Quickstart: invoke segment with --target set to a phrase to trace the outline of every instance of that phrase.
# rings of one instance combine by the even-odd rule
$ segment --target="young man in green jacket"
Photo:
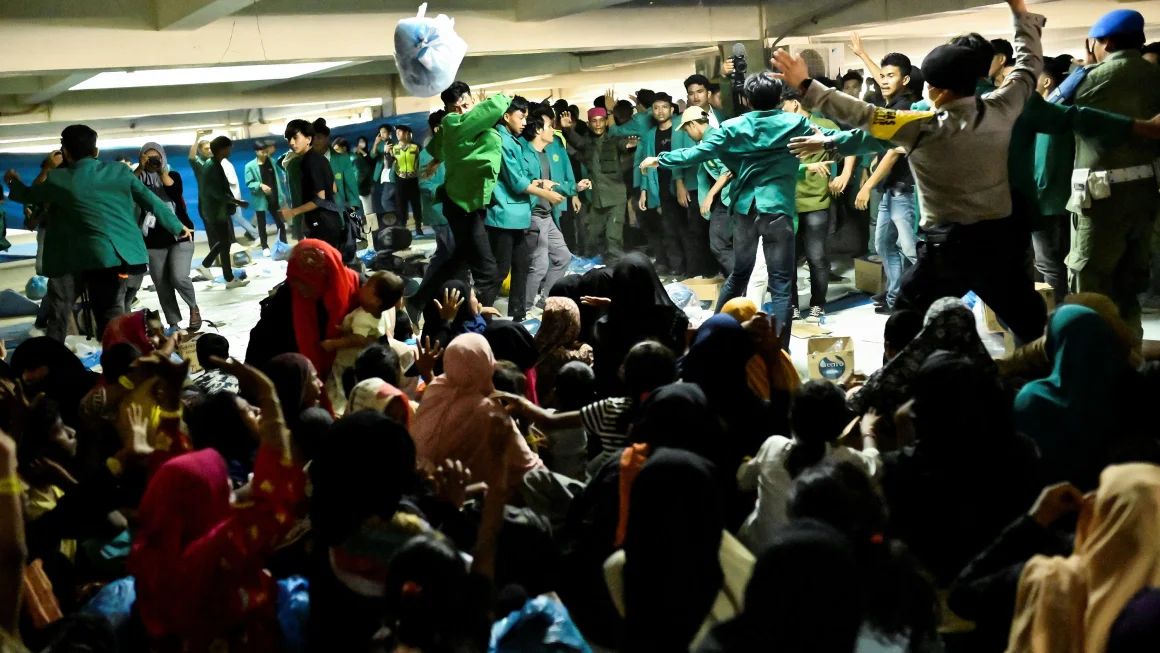
[[[266,256],[270,256],[266,219],[268,211],[276,226],[279,240],[283,243],[287,243],[286,226],[279,209],[289,201],[284,194],[284,171],[274,163],[272,156],[276,147],[270,140],[258,139],[254,144],[256,158],[245,165],[244,172],[244,182],[251,193],[250,204],[255,213],[261,246]]]
[[[408,310],[414,319],[425,304],[437,295],[445,282],[459,275],[461,266],[470,266],[478,300],[482,306],[490,306],[498,295],[501,282],[484,223],[502,161],[502,139],[493,126],[501,119],[512,100],[502,93],[494,95],[476,105],[467,84],[457,81],[440,94],[448,112],[428,147],[432,159],[420,175],[431,176],[441,162],[445,167],[445,183],[436,190],[456,246],[449,260],[429,274],[415,294],[408,302]]]
[[[433,229],[436,241],[436,250],[430,260],[425,277],[434,269],[438,268],[448,261],[454,248],[454,242],[448,222],[443,214],[441,202],[437,196],[436,191],[445,181],[445,166],[439,162],[430,176],[419,178],[419,194],[427,224]],[[442,119],[448,114],[444,109],[429,114],[428,124],[432,138],[440,131]],[[434,159],[427,147],[420,152],[418,162],[419,169],[424,170]]]
[[[248,285],[248,280],[234,278],[230,253],[230,247],[234,240],[232,222],[232,215],[238,206],[247,207],[248,203],[238,200],[233,194],[221,162],[230,156],[233,142],[227,137],[219,136],[210,143],[212,158],[201,164],[200,171],[195,167],[195,174],[198,178],[199,206],[207,232],[211,237],[211,249],[197,270],[208,279],[214,278],[209,268],[216,260],[220,261],[227,290]]]
[[[791,314],[790,295],[795,272],[796,189],[799,161],[788,149],[791,138],[813,135],[816,128],[806,117],[781,111],[782,83],[766,73],[749,77],[745,86],[745,94],[752,111],[724,123],[694,147],[663,153],[658,157],[647,157],[639,164],[642,170],[662,166],[678,169],[690,165],[718,159],[733,172],[731,214],[737,218],[734,227],[734,270],[724,284],[717,309],[731,299],[743,295],[754,267],[760,237],[767,266],[770,293],[783,347],[788,348]]]
[[[527,233],[532,221],[532,207],[537,197],[552,206],[564,202],[564,196],[554,190],[546,189],[539,177],[539,161],[528,153],[519,137],[523,133],[527,120],[528,101],[516,95],[495,128],[501,139],[502,165],[494,189],[493,200],[487,210],[485,225],[492,253],[497,263],[498,278],[503,279],[511,272],[509,299],[509,316],[520,322],[526,317],[527,282],[531,264],[527,238]]]
[[[192,237],[193,231],[185,227],[165,203],[139,180],[128,167],[116,162],[98,162],[97,133],[86,125],[71,125],[61,133],[62,152],[69,167],[48,170],[42,183],[27,187],[13,169],[6,172],[4,179],[10,188],[10,200],[24,204],[53,204],[53,215],[47,227],[43,257],[43,273],[49,277],[71,276],[74,280],[70,297],[63,297],[60,303],[65,312],[50,319],[49,334],[62,342],[67,329],[67,314],[75,303],[77,291],[86,287],[100,338],[110,320],[126,312],[122,299],[126,276],[144,274],[148,259],[143,237],[135,218],[134,204],[154,214],[160,226],[179,238]]]
[[[320,118],[313,122],[315,135],[311,144],[314,151],[324,156],[329,162],[334,176],[335,194],[335,202],[340,208],[353,207],[361,210],[362,203],[358,190],[358,177],[353,162],[349,156],[336,153],[330,148],[330,137],[331,131],[324,119]]]
[[[531,262],[527,285],[527,306],[534,306],[538,295],[546,296],[557,281],[563,277],[573,257],[559,227],[559,221],[567,202],[553,203],[543,198],[536,198],[532,207],[530,227],[527,232],[527,246]],[[524,145],[539,179],[554,182],[552,190],[565,197],[573,197],[592,186],[588,180],[576,181],[566,147],[556,136],[553,126],[554,113],[550,108],[541,106],[533,111],[525,127],[523,135]]]

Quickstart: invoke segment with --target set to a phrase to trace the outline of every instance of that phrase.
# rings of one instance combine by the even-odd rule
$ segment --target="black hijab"
[[[533,337],[521,323],[505,320],[494,320],[487,325],[483,335],[490,345],[496,360],[506,360],[516,365],[521,371],[526,372],[535,366],[539,353]]]
[[[719,562],[719,551],[723,529],[721,502],[715,481],[716,469],[708,460],[687,451],[665,449],[651,455],[633,484],[625,543],[624,596],[626,617],[624,651],[686,651],[711,608],[722,586],[724,575]]]
[[[648,317],[654,308],[665,307],[675,310],[675,305],[669,297],[652,264],[648,257],[638,251],[627,254],[618,261],[613,269],[609,298],[613,301],[608,313],[612,321],[630,321],[635,318]]]
[[[653,453],[663,448],[670,448],[693,452],[719,466],[727,464],[728,456],[724,432],[720,421],[710,407],[704,392],[699,386],[689,383],[674,383],[662,387],[650,394],[640,407],[637,419],[632,425],[630,433],[633,442],[648,444]]]
[[[581,316],[581,333],[577,339],[581,342],[592,344],[594,324],[606,313],[606,309],[587,305],[582,302],[584,296],[599,297],[611,297],[613,267],[604,267],[591,270],[581,275],[569,275],[562,278],[550,289],[549,296],[559,296],[571,298],[579,307]]]
[[[289,421],[294,420],[309,407],[305,405],[307,385],[317,373],[310,361],[305,356],[295,353],[287,353],[274,357],[264,366],[263,371],[270,379],[274,385],[284,414]]]
[[[734,619],[715,628],[697,650],[701,653],[754,653],[774,650],[780,653],[849,653],[854,650],[863,617],[863,599],[860,586],[861,578],[853,548],[845,536],[828,525],[811,520],[798,520],[788,524],[775,533],[768,547],[758,558],[745,593],[744,612]]]

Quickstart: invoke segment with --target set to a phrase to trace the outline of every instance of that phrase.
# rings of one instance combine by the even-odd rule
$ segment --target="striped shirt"
[[[618,455],[620,451],[629,446],[628,433],[630,422],[629,418],[632,407],[632,400],[626,397],[605,399],[588,405],[581,409],[582,422],[590,437],[598,437],[604,453]]]

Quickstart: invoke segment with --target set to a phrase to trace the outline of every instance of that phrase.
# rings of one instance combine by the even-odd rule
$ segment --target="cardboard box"
[[[984,321],[986,329],[990,332],[995,333],[1000,333],[1006,331],[997,316],[991,308],[984,303]],[[1035,288],[1045,301],[1048,313],[1054,310],[1055,304],[1053,289],[1047,283],[1036,283]]]
[[[827,380],[835,382],[843,376],[847,371],[855,369],[854,344],[853,339],[849,337],[820,337],[809,339],[807,343],[808,376],[812,380]]]
[[[196,338],[179,344],[178,353],[180,357],[190,363],[189,372],[191,374],[198,372],[202,369],[197,356],[196,349]]]
[[[679,282],[689,288],[700,301],[716,303],[718,299],[725,280],[713,278],[715,279],[687,279]]]
[[[860,291],[873,295],[884,293],[887,287],[883,263],[870,261],[863,257],[854,258],[855,276],[855,287]]]

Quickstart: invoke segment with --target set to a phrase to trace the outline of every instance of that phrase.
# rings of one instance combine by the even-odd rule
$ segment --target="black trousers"
[[[280,211],[280,207],[275,203],[271,203],[269,210],[270,215],[273,220],[278,232],[278,238],[283,243],[287,243],[286,225]],[[256,222],[262,249],[268,249],[267,220],[267,210],[255,210]]]
[[[1013,216],[1007,218],[985,221],[970,225],[950,224],[924,230],[926,240],[918,243],[918,261],[903,274],[895,308],[926,311],[934,301],[944,297],[960,297],[972,290],[984,301],[1021,341],[1030,342],[1043,335],[1046,322],[1046,305],[1036,291],[1026,264],[1026,257],[1030,242],[1030,224],[1025,217]]]
[[[508,314],[514,321],[522,321],[526,316],[526,291],[531,262],[531,253],[528,242],[526,229],[505,229],[487,226],[486,230],[489,242],[497,267],[497,279],[503,280],[511,272],[511,280],[509,290],[509,307]]]
[[[207,255],[202,262],[202,266],[209,267],[219,262],[223,270],[223,279],[228,282],[234,279],[230,257],[230,247],[234,241],[233,226],[228,217],[226,221],[206,220],[204,222],[211,247]]]
[[[687,272],[690,277],[700,275],[708,277],[714,277],[718,271],[714,258],[710,250],[710,220],[701,214],[700,205],[701,199],[699,193],[690,193],[690,199],[686,208],[687,222],[687,228],[685,246],[687,265]]]
[[[479,209],[469,213],[449,199],[442,197],[443,214],[447,219],[455,246],[446,262],[433,269],[429,269],[428,274],[410,301],[411,306],[420,309],[439,293],[444,284],[454,278],[461,278],[463,267],[470,267],[478,300],[482,306],[492,306],[498,294],[503,277],[499,277],[495,258],[492,253],[485,225],[486,209]]]
[[[660,248],[657,254],[658,263],[665,262],[673,274],[681,277],[688,271],[687,267],[690,262],[687,256],[688,244],[689,239],[687,213],[686,209],[680,205],[676,197],[662,191],[658,222],[659,228]]]
[[[397,177],[395,182],[396,200],[396,215],[400,226],[406,227],[408,207],[414,216],[416,231],[420,231],[422,226],[422,210],[419,183],[419,178],[402,179]]]

